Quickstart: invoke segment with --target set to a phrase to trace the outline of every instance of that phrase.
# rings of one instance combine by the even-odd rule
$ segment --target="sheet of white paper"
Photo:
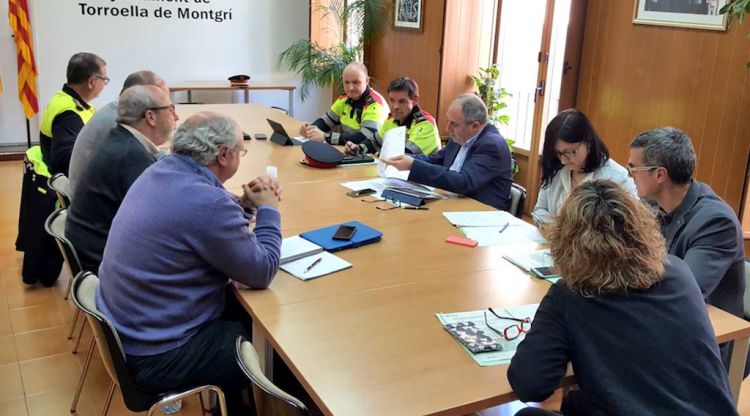
[[[391,178],[376,178],[367,180],[344,182],[340,184],[344,187],[356,191],[364,189],[372,189],[377,192],[370,197],[380,198],[383,191],[389,187],[399,187],[416,190],[416,191],[434,194],[441,199],[444,196],[433,192],[435,188],[416,184],[399,179]]]
[[[386,160],[398,156],[405,155],[406,127],[402,126],[387,131],[383,140],[383,144],[380,151],[379,159]],[[404,179],[408,178],[409,171],[400,171],[394,167],[388,165],[381,161],[378,161],[377,171],[379,176],[385,178],[391,177]]]
[[[480,247],[491,246],[516,245],[528,245],[535,246],[545,241],[536,227],[525,223],[509,223],[507,227],[502,226],[482,227],[460,227],[461,231],[469,238],[478,242]]]
[[[318,254],[302,258],[295,261],[289,262],[281,265],[280,268],[286,272],[302,280],[307,280],[323,276],[352,267],[350,263],[328,252],[324,251]],[[320,258],[322,260],[309,270],[306,270]]]
[[[503,258],[527,272],[534,267],[549,267],[553,266],[553,260],[549,253],[548,248],[543,250],[536,250],[532,251],[524,250],[520,250],[515,252],[503,254]]]
[[[376,193],[368,196],[368,197],[381,198],[382,191],[387,187],[384,183],[382,177],[377,179],[344,182],[340,184],[343,186],[351,190],[357,191],[365,189],[372,189],[376,191]]]
[[[504,211],[470,211],[466,212],[443,212],[443,214],[450,223],[458,227],[501,227],[507,224],[525,223],[520,219]]]
[[[485,311],[470,311],[466,312],[446,313],[435,314],[442,325],[461,322],[472,321],[487,334],[492,337],[504,347],[502,351],[473,354],[461,345],[472,357],[480,366],[488,366],[508,364],[515,353],[517,345],[525,338],[525,334],[511,341],[506,340],[487,327],[484,320],[484,315]],[[540,304],[526,304],[505,308],[493,307],[493,310],[501,316],[506,316],[518,318],[531,318],[531,323],[529,327],[533,326],[533,318]],[[505,321],[497,317],[491,316],[492,323],[501,326],[508,323],[512,324],[514,321]]]

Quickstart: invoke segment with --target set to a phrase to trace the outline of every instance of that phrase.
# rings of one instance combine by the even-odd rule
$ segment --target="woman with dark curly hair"
[[[631,194],[637,196],[635,185],[625,168],[610,158],[609,150],[597,133],[584,113],[576,109],[570,109],[560,112],[546,127],[542,155],[541,188],[532,215],[537,224],[546,224],[555,214],[572,190],[582,183],[590,180],[605,179],[614,181]]]
[[[736,415],[727,377],[699,287],[686,264],[676,257],[667,254],[658,222],[652,209],[634,199],[617,184],[603,180],[581,183],[570,195],[546,230],[556,271],[563,278],[552,286],[542,301],[527,335],[519,345],[508,370],[508,378],[519,400],[538,402],[548,398],[558,386],[570,362],[580,389],[572,391],[564,398],[561,411],[565,415]],[[550,415],[555,413],[527,407],[516,415]]]

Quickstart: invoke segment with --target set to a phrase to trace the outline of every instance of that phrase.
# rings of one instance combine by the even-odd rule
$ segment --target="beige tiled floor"
[[[28,287],[21,282],[22,254],[15,251],[14,244],[16,238],[21,181],[21,162],[0,162],[0,259],[0,416],[67,416],[74,392],[91,338],[91,331],[85,330],[78,354],[71,354],[73,343],[66,338],[74,310],[73,304],[63,299],[69,275],[65,270],[53,288]],[[95,351],[76,415],[100,415],[110,380],[96,351]],[[501,416],[512,415],[524,404],[515,402],[481,412],[481,416]],[[114,416],[134,414],[127,410],[118,391],[114,397],[108,414]],[[750,415],[750,381],[743,384],[743,394],[740,400],[740,414]],[[184,400],[181,415],[200,415],[197,400]],[[556,408],[559,404],[559,394],[544,403],[545,408]]]

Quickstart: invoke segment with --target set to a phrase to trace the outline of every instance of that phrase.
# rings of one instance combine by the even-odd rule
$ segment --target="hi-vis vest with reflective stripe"
[[[48,178],[52,177],[47,166],[43,161],[41,148],[38,144],[28,149],[26,153],[26,157],[29,162],[33,165],[33,169],[35,173],[39,175]]]
[[[94,106],[90,106],[86,110],[84,105],[63,91],[58,91],[49,102],[44,113],[40,127],[40,132],[47,137],[52,138],[52,125],[56,117],[60,114],[66,111],[73,111],[79,115],[85,125],[93,116],[95,112]]]
[[[388,116],[389,109],[383,97],[377,92],[370,88],[366,103],[360,114],[353,107],[349,102],[350,101],[346,95],[341,95],[332,105],[328,115],[335,123],[340,124],[342,133],[350,134],[358,132],[364,127],[370,128],[377,131]]]

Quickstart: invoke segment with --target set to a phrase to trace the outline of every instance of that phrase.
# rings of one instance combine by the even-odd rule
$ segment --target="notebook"
[[[344,260],[332,254],[325,252],[322,247],[303,238],[298,235],[283,239],[282,243],[280,261],[280,268],[286,272],[302,280],[307,280],[319,277],[352,267],[352,265]]]
[[[379,241],[382,237],[382,233],[357,221],[351,221],[341,224],[337,224],[300,234],[301,237],[320,246],[326,251],[333,252],[350,248],[354,248]],[[334,240],[333,236],[340,225],[345,225],[354,226],[356,230],[351,240]]]

